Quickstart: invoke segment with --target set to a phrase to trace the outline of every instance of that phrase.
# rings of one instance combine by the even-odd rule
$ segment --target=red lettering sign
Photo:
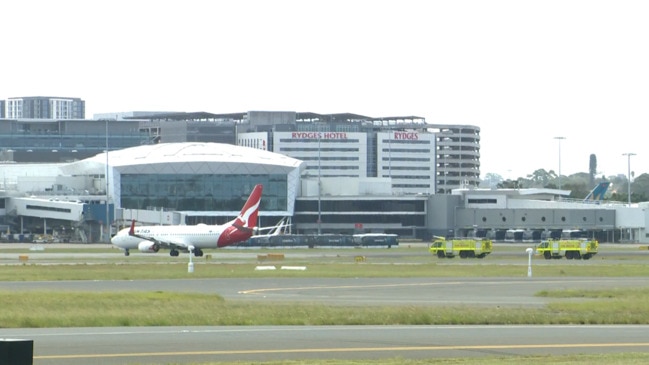
[[[346,132],[291,132],[291,139],[347,139],[347,135]]]
[[[394,139],[399,140],[418,140],[418,133],[414,132],[394,132]]]
[[[324,133],[324,138],[327,139],[347,139],[346,133],[344,132],[326,132],[328,133]]]

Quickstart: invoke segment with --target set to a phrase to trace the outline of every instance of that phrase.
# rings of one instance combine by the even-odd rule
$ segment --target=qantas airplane
[[[197,257],[203,256],[203,248],[217,248],[235,244],[246,240],[259,231],[256,225],[263,186],[259,183],[254,188],[238,216],[233,220],[222,225],[207,225],[203,224],[193,225],[153,226],[135,226],[135,220],[132,221],[130,228],[125,228],[119,231],[111,240],[112,244],[124,250],[126,257],[130,254],[129,249],[135,249],[147,253],[157,253],[161,248],[170,249],[170,256],[178,256],[180,251],[192,253]]]

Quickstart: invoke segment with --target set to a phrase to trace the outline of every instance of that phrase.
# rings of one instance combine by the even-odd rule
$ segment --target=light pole
[[[558,187],[560,191],[561,189],[561,140],[567,139],[565,138],[567,137],[557,136],[559,137],[554,137],[554,139],[558,140],[558,148],[559,156],[558,175]]]
[[[318,185],[318,209],[317,230],[317,234],[321,236],[321,133],[322,132],[318,131]]]
[[[106,239],[109,244],[111,237],[110,235],[111,231],[110,226],[110,220],[109,197],[109,157],[108,152],[109,154],[108,145],[108,118],[105,121],[105,133],[106,155],[106,173],[105,177],[106,181],[106,226],[107,234]]]
[[[633,156],[637,154],[635,153],[624,153],[623,156],[627,156],[628,160],[628,206],[632,205],[631,204],[631,175],[630,162],[631,156]]]

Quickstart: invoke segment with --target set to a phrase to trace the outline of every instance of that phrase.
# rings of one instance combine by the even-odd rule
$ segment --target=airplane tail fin
[[[133,219],[130,227],[129,234],[131,236],[135,235],[135,220]]]
[[[254,187],[251,193],[243,207],[240,213],[234,221],[232,225],[240,229],[248,231],[252,231],[255,227],[257,223],[258,213],[263,189],[263,185],[259,184]]]
[[[604,199],[603,198],[610,184],[610,182],[606,181],[605,182],[601,182],[585,197],[584,202],[600,201]]]

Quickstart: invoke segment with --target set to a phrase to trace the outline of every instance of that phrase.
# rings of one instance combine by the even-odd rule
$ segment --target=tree
[[[596,175],[596,158],[593,153],[590,158],[590,171],[587,173],[583,172],[574,174],[569,176],[562,176],[562,189],[571,190],[570,198],[582,199],[599,183],[608,180],[611,184],[604,197],[605,200],[621,202],[627,202],[628,198],[628,176],[624,174],[606,176],[602,175],[598,177]],[[485,174],[486,177],[481,186],[492,188],[494,182],[498,181],[495,186],[502,189],[540,188],[557,189],[558,175],[552,170],[537,169],[525,178],[511,179],[503,180],[499,174],[491,173]],[[632,172],[631,193],[631,202],[649,202],[649,173],[643,173],[636,177],[634,172]]]
[[[489,188],[497,187],[504,179],[501,175],[494,173],[487,173],[484,179],[480,182],[480,187]]]
[[[563,177],[562,190],[570,190],[570,198],[577,199],[581,199],[585,198],[588,194],[594,187],[595,183],[591,184],[590,181],[591,179],[589,173],[577,173],[572,175]],[[554,184],[550,183],[546,188],[557,188]]]
[[[589,168],[589,173],[590,177],[589,184],[594,187],[595,183],[594,183],[596,172],[597,174],[597,161],[595,153],[590,155]]]
[[[548,172],[543,169],[538,169],[531,174],[527,176],[533,188],[534,187],[545,187],[553,178],[552,171]]]
[[[581,182],[575,182],[571,181],[563,184],[562,189],[566,190],[570,190],[571,192],[569,197],[575,199],[582,199],[586,197],[593,188],[585,183]]]
[[[649,174],[643,173],[635,178],[632,182],[631,186],[632,188],[632,202],[636,202],[647,201],[647,197],[649,196]]]
[[[618,175],[611,175],[606,179],[611,182],[611,184],[608,189],[610,193],[609,200],[623,202],[627,201],[628,184],[628,180],[626,176],[622,174]]]
[[[497,184],[497,188],[502,189],[517,189],[522,188],[522,179],[520,178],[517,180],[510,180],[510,179],[502,181],[501,182]]]

